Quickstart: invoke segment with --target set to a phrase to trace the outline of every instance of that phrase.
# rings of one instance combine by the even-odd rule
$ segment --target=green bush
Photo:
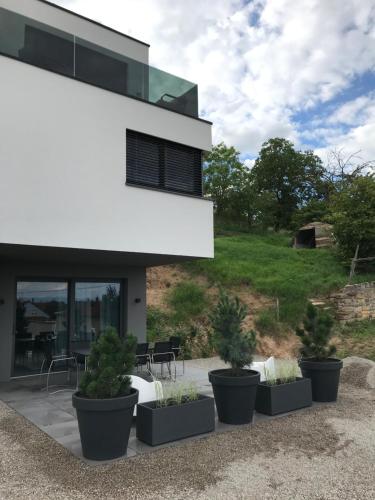
[[[221,359],[226,363],[231,365],[232,374],[240,377],[243,367],[252,363],[254,353],[256,346],[256,335],[254,331],[248,332],[243,332],[242,323],[247,314],[246,306],[240,303],[238,297],[232,298],[227,295],[224,291],[221,291],[219,301],[210,317],[214,334],[214,344]]]
[[[375,341],[375,319],[366,319],[368,320],[355,321],[347,323],[339,328],[339,332],[344,336],[349,337],[356,339],[364,339],[373,338]]]
[[[336,351],[336,347],[329,344],[332,328],[334,322],[331,316],[324,311],[321,311],[310,303],[309,303],[306,310],[306,315],[303,322],[304,328],[297,328],[296,333],[301,340],[302,344],[300,351],[301,355],[305,358],[312,358],[321,361],[326,359],[333,355]]]
[[[261,336],[267,335],[275,337],[279,337],[283,336],[286,331],[286,327],[276,318],[276,310],[269,308],[261,310],[255,320],[255,326],[257,330]]]
[[[92,345],[87,365],[88,369],[83,376],[80,385],[80,392],[82,396],[93,399],[101,399],[118,397],[130,394],[131,382],[129,376],[135,364],[135,353],[137,340],[134,336],[128,335],[123,339],[120,338],[115,329],[109,327]]]
[[[162,310],[154,306],[147,306],[147,342],[153,342],[159,340],[163,340],[168,339],[171,334],[170,327],[170,319],[168,315]]]
[[[334,227],[334,233],[342,253],[346,258],[351,259],[354,255],[357,244],[360,248],[358,256],[363,257],[375,256],[375,177],[369,176],[365,176],[356,178],[341,191],[334,196],[331,203],[332,219]]]
[[[172,310],[173,318],[176,323],[183,323],[188,321],[201,315],[207,306],[208,302],[204,288],[191,281],[185,281],[178,284],[170,290],[167,299],[167,303]]]
[[[315,199],[311,199],[308,203],[297,210],[294,214],[292,218],[292,227],[295,231],[299,229],[303,226],[314,221],[325,221],[329,214],[329,209],[327,201]]]

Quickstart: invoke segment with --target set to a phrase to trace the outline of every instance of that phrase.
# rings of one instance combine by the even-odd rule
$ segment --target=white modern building
[[[149,45],[48,2],[40,0],[0,0],[0,361],[0,381],[39,372],[41,359],[48,345],[57,353],[67,353],[78,345],[86,345],[108,326],[114,326],[120,333],[131,332],[141,341],[146,338],[146,268],[196,258],[213,258],[213,206],[202,195],[202,151],[211,149],[211,124],[198,117],[198,86],[148,65]]]

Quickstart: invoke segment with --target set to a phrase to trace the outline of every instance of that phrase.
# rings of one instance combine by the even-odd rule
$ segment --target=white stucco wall
[[[213,214],[212,203],[206,200],[126,186],[126,128],[132,129],[205,150],[211,148],[211,128],[209,124],[46,71],[0,55],[0,243],[22,244],[204,257],[213,257]]]
[[[123,36],[113,32],[72,14],[36,0],[0,0],[0,7],[13,11],[41,22],[96,44],[147,64],[148,62],[148,46],[135,40]]]

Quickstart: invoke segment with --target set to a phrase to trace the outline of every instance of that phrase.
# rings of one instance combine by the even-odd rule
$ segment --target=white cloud
[[[361,96],[345,103],[334,111],[328,119],[326,123],[333,124],[357,125],[358,126],[369,121],[374,122],[375,120],[375,91],[367,95]]]
[[[364,156],[375,157],[373,95],[361,97],[332,113],[325,122],[318,124],[315,132],[310,128],[302,134],[304,127],[293,120],[293,113],[308,110],[333,98],[349,88],[355,77],[364,73],[375,71],[375,0],[255,0],[248,2],[237,0],[125,0],[54,0],[59,3],[129,34],[151,43],[150,60],[152,65],[199,83],[201,114],[214,122],[214,141],[223,140],[250,155],[256,155],[262,142],[273,136],[285,136],[301,146],[309,135],[320,139],[322,146],[344,143],[355,150],[362,149]],[[345,124],[351,128],[343,134],[341,126]]]
[[[330,150],[337,149],[349,154],[359,151],[359,156],[366,161],[375,161],[375,92],[371,92],[366,95],[361,96],[346,102],[339,106],[330,114],[321,119],[314,120],[314,126],[307,130],[303,130],[301,135],[305,140],[312,139],[325,145],[315,151],[324,159]]]
[[[352,153],[358,153],[358,157],[365,161],[375,161],[375,120],[372,121],[359,126],[354,127],[347,132],[340,135],[339,134],[331,139],[326,146],[315,150],[315,151],[322,159],[326,158],[329,151],[335,149],[342,150],[345,155],[348,155]]]

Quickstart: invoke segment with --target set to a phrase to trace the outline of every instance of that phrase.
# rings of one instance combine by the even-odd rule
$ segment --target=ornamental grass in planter
[[[210,317],[213,331],[213,340],[216,350],[223,361],[229,364],[231,368],[209,371],[209,379],[212,384],[219,421],[230,424],[245,424],[251,422],[253,416],[257,386],[260,380],[260,374],[253,370],[243,368],[251,364],[256,346],[256,335],[254,331],[248,332],[243,332],[242,323],[248,312],[245,305],[241,304],[238,297],[232,298],[221,290],[219,301]]]
[[[116,458],[126,454],[134,407],[138,400],[138,391],[132,388],[129,375],[132,371],[135,361],[136,338],[129,335],[124,339],[120,338],[115,329],[107,329],[92,345],[87,365],[89,369],[84,374],[80,383],[79,391],[74,394],[72,398],[73,405],[76,409],[83,454],[86,458],[94,460],[106,460]]]
[[[336,351],[336,347],[329,343],[331,335],[333,323],[332,317],[324,311],[319,310],[311,304],[308,304],[305,317],[303,322],[304,328],[297,328],[296,333],[302,341],[302,346],[300,350],[301,356],[299,364],[303,376],[311,379],[312,389],[312,397],[313,401],[324,402],[329,402],[336,401],[338,392],[340,372],[343,365],[342,360],[332,357]]]
[[[311,381],[307,378],[300,377],[298,366],[295,362],[290,361],[286,364],[280,365],[273,374],[265,371],[265,376],[266,380],[259,383],[257,391],[255,408],[257,412],[269,415],[275,415],[311,406],[312,402]]]
[[[168,389],[164,389],[164,396],[160,395],[156,401],[137,404],[137,418],[136,431],[138,439],[152,446],[185,438],[196,435],[213,431],[215,427],[215,421],[214,402],[213,398],[199,394],[195,384],[175,384]]]

